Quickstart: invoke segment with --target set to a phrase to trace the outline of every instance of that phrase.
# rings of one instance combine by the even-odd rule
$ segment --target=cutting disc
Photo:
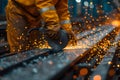
[[[67,32],[64,30],[60,30],[59,32],[60,36],[59,34],[59,39],[56,40],[55,38],[55,40],[48,38],[48,43],[50,47],[51,47],[53,52],[58,52],[63,50],[67,45],[69,40]]]

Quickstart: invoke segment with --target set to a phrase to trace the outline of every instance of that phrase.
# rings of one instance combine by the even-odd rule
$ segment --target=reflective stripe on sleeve
[[[60,25],[66,24],[70,24],[72,22],[69,20],[64,20],[60,22],[62,24]]]
[[[41,14],[50,10],[55,10],[55,7],[53,6],[49,6],[51,7],[45,7],[39,10],[39,11]]]

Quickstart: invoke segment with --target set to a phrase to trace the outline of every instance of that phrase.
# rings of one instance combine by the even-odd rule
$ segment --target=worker
[[[29,29],[38,27],[42,26],[42,23],[45,23],[46,32],[48,37],[53,38],[57,37],[58,36],[58,32],[61,28],[65,30],[66,30],[67,33],[71,35],[74,40],[76,40],[76,39],[72,30],[72,27],[70,21],[70,17],[68,9],[68,0],[8,0],[8,3],[6,7],[6,11],[7,23],[7,36],[8,42],[10,46],[10,51],[14,53],[15,52],[19,52],[36,48],[39,43],[38,35],[39,36],[38,32],[34,32],[30,37],[27,37],[27,33]]]

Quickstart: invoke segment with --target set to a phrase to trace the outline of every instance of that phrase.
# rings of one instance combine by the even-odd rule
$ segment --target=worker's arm
[[[72,29],[70,18],[70,15],[68,9],[68,0],[59,0],[57,4],[56,5],[56,10],[58,14],[60,21],[61,27],[69,33],[73,30]]]
[[[68,0],[59,0],[57,4],[56,5],[56,10],[58,14],[60,21],[61,26],[64,30],[68,31],[66,32],[70,35],[70,39],[73,41],[71,43],[74,45],[78,44],[77,43],[77,39],[72,29],[71,21],[70,20],[70,16],[68,8]]]
[[[57,31],[60,29],[59,18],[54,5],[53,0],[35,0],[36,7],[37,7],[43,19],[48,30]]]

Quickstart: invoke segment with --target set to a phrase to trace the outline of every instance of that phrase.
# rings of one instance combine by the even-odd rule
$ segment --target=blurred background
[[[83,18],[87,20],[90,20],[94,18],[98,18],[102,15],[107,15],[115,9],[118,8],[119,10],[120,4],[120,0],[67,0],[69,1],[68,6],[69,4],[69,9],[71,16],[73,22],[82,22],[83,20]],[[0,0],[0,20],[4,19],[2,18],[5,17],[5,7],[7,4],[8,0]]]
[[[73,18],[80,16],[91,16],[95,17],[95,18],[99,16],[100,12],[99,10],[101,10],[104,12],[101,14],[107,14],[111,12],[111,11],[117,7],[120,7],[120,0],[67,0],[69,1],[68,6],[69,4],[69,9],[72,17],[75,17]],[[0,16],[5,16],[5,7],[7,4],[8,0],[0,0]],[[89,15],[86,15],[87,14]]]
[[[5,18],[5,7],[7,4],[8,0],[0,0],[0,20],[6,19]]]

